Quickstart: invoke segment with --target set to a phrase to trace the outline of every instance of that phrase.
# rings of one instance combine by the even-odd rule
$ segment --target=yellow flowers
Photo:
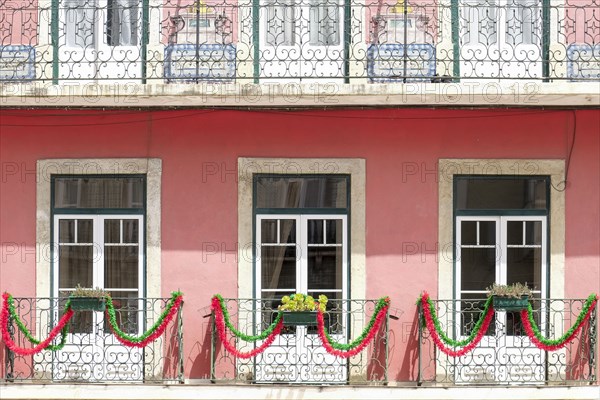
[[[297,293],[290,296],[283,296],[281,300],[282,304],[278,308],[279,310],[286,311],[313,311],[317,310],[317,308],[324,312],[325,312],[328,299],[325,295],[320,295],[317,302],[311,295],[306,295],[299,293]]]

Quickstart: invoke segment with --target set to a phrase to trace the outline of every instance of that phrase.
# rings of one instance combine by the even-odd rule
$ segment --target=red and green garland
[[[212,299],[212,309],[215,314],[215,322],[220,340],[227,351],[236,357],[244,359],[253,357],[261,353],[272,344],[275,339],[280,333],[283,327],[283,320],[281,310],[273,323],[260,335],[252,336],[246,335],[234,328],[229,319],[229,315],[227,309],[221,296],[217,294]],[[235,336],[245,341],[250,342],[266,339],[261,345],[248,352],[240,352],[236,347],[231,344],[227,338],[226,329],[226,325],[230,329]]]
[[[423,308],[423,312],[425,319],[425,324],[436,346],[444,353],[453,357],[459,357],[464,355],[476,347],[486,333],[493,316],[494,312],[492,304],[492,299],[490,296],[485,304],[484,309],[471,334],[466,339],[459,341],[454,340],[448,337],[443,331],[432,302],[428,295],[425,291],[419,300]],[[527,335],[535,346],[546,351],[554,351],[564,347],[573,340],[583,326],[589,319],[592,311],[596,305],[598,298],[595,294],[591,294],[587,299],[574,325],[563,335],[557,339],[548,339],[543,337],[533,318],[533,310],[530,303],[527,309],[521,311],[520,315]],[[446,345],[453,347],[463,347],[456,350],[448,347]]]
[[[253,357],[261,353],[272,344],[275,339],[281,332],[284,325],[283,320],[283,312],[280,310],[272,324],[260,334],[252,336],[244,334],[235,328],[231,322],[223,298],[218,294],[212,297],[211,307],[215,314],[215,323],[220,341],[227,351],[236,357],[245,359]],[[360,352],[372,341],[384,320],[388,310],[390,301],[389,297],[384,297],[379,300],[376,306],[375,311],[368,325],[357,339],[347,344],[342,344],[334,341],[330,336],[325,328],[323,311],[319,308],[317,312],[317,323],[318,333],[321,340],[326,351],[332,355],[344,358],[352,357]],[[232,332],[235,337],[247,342],[254,342],[258,340],[265,340],[261,345],[248,352],[240,352],[235,346],[231,344],[227,338],[227,327]]]
[[[388,310],[390,302],[389,296],[379,299],[374,312],[367,327],[363,331],[360,336],[350,343],[344,344],[333,341],[326,330],[324,322],[324,312],[319,308],[317,315],[317,321],[318,333],[323,345],[328,353],[343,358],[347,358],[355,356],[360,352],[374,339],[376,332],[378,332],[384,320]]]
[[[162,335],[171,321],[177,313],[183,302],[182,292],[172,292],[171,297],[166,308],[160,316],[154,325],[141,335],[137,337],[129,335],[122,331],[118,326],[116,319],[115,309],[110,296],[106,296],[106,303],[107,307],[106,311],[109,321],[109,325],[113,333],[119,342],[128,347],[135,347],[139,348],[147,346],[151,342],[155,340]]]
[[[0,323],[2,338],[8,348],[13,352],[19,355],[24,356],[35,354],[45,349],[54,350],[59,350],[63,348],[66,342],[66,337],[68,332],[70,320],[74,313],[70,306],[70,302],[67,301],[64,312],[58,323],[51,331],[48,337],[42,341],[34,338],[20,319],[14,308],[13,297],[7,293],[2,294],[3,302],[3,306],[0,315]],[[33,348],[21,348],[14,342],[8,330],[9,318],[15,321],[20,331],[22,332],[29,342],[35,345]],[[61,334],[61,342],[57,345],[51,344],[59,333]]]
[[[0,315],[0,327],[2,339],[10,350],[18,355],[25,356],[35,354],[43,350],[49,350],[54,351],[62,349],[66,343],[70,320],[74,314],[69,299],[65,305],[63,315],[45,340],[41,341],[35,338],[21,320],[15,309],[13,297],[7,293],[2,294],[3,305]],[[139,337],[131,336],[125,333],[118,327],[115,310],[110,296],[106,296],[107,309],[106,311],[111,329],[119,342],[128,347],[144,347],[162,335],[170,322],[177,313],[183,302],[182,294],[174,291],[165,311],[161,314],[156,323]],[[31,348],[21,348],[13,340],[9,332],[9,325],[11,320],[15,322],[19,330],[29,342],[35,346]],[[51,344],[60,332],[62,338],[57,345]]]

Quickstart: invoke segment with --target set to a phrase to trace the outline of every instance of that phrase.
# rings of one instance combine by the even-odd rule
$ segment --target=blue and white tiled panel
[[[33,46],[23,45],[9,45],[7,46],[0,46],[0,81],[20,81],[33,80],[35,77],[35,49]]]
[[[194,82],[200,80],[211,82],[229,82],[234,80],[236,75],[236,50],[234,45],[229,44],[225,45],[221,44],[203,44],[199,45],[189,44],[176,44],[165,47],[165,61],[164,76],[167,82],[177,83]]]
[[[584,79],[600,80],[600,44],[593,45],[587,44],[570,44],[567,49],[567,73],[569,78],[573,80]]]
[[[367,58],[368,62],[367,67],[367,72],[370,82],[404,82],[405,68],[405,60],[406,62],[406,82],[430,81],[435,76],[436,68],[435,47],[430,44],[410,44],[406,46],[402,44],[385,44],[379,45],[371,44],[368,49]],[[406,47],[407,50],[406,59],[404,53]]]

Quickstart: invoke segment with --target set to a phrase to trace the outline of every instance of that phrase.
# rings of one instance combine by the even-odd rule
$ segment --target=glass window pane
[[[296,220],[280,220],[280,243],[288,243],[292,244],[296,243]]]
[[[113,177],[109,178],[99,177],[73,178],[75,177],[59,177],[55,179],[54,207],[59,208],[142,208],[144,199],[143,194],[144,178],[140,177]]]
[[[342,247],[308,247],[308,290],[325,289],[342,289]]]
[[[507,221],[507,245],[523,245],[523,221]]]
[[[93,260],[93,246],[75,246],[61,245],[59,248],[59,288],[74,288],[79,284],[83,287],[92,287],[93,283],[93,272],[92,268]]]
[[[308,220],[307,227],[308,244],[324,244],[323,220]]]
[[[543,178],[519,178],[511,179],[464,177],[456,177],[456,209],[461,210],[490,209],[547,209],[547,201],[546,197],[547,181]]]
[[[104,222],[104,239],[105,243],[120,243],[120,220],[116,219],[106,219]]]
[[[77,243],[93,243],[93,220],[78,220],[77,223],[78,228],[77,231]]]
[[[123,222],[123,243],[139,243],[139,221],[136,219],[124,219]]]
[[[261,243],[277,243],[277,220],[261,220]]]
[[[525,244],[528,245],[542,245],[542,221],[526,221],[525,225],[526,229]]]
[[[342,220],[326,220],[326,244],[342,244],[342,238],[343,234],[342,230],[343,222]]]
[[[461,336],[468,336],[473,330],[477,322],[481,317],[484,308],[487,295],[486,294],[462,293],[460,302],[461,318]],[[494,335],[496,323],[496,316],[494,312],[492,320],[486,333],[486,335]],[[448,318],[452,318],[452,313],[448,313]]]
[[[496,252],[496,248],[461,248],[461,290],[484,290],[495,282]]]
[[[104,288],[138,288],[139,256],[138,246],[105,246],[104,253]]]
[[[261,257],[262,289],[296,289],[296,246],[263,246],[261,248]]]
[[[513,284],[518,282],[525,283],[532,289],[537,290],[541,290],[541,248],[507,248],[507,284]]]
[[[496,245],[496,221],[479,221],[479,232],[480,236],[479,245]]]
[[[477,221],[461,221],[461,245],[477,245]]]
[[[75,243],[75,220],[60,219],[59,222],[59,243]]]
[[[347,195],[347,178],[343,176],[311,177],[288,177],[284,176],[278,177],[262,177],[260,176],[256,178],[256,196],[258,208],[348,208]]]
[[[138,300],[139,296],[138,291],[109,291],[115,310],[115,315],[119,328],[126,333],[137,335],[139,331],[139,314],[140,308],[140,304]],[[107,318],[104,318],[104,328],[105,332],[112,332]],[[153,302],[154,300],[147,299],[148,302]],[[149,304],[150,310],[154,304]]]

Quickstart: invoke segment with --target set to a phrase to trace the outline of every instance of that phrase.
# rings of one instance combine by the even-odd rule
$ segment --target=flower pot
[[[529,295],[524,295],[519,298],[499,296],[494,295],[493,298],[493,306],[495,310],[514,311],[520,311],[528,308],[529,301]]]
[[[70,297],[71,305],[71,309],[79,311],[104,311],[106,307],[105,299],[96,297]]]
[[[316,311],[288,311],[283,313],[283,317],[284,325],[288,326],[309,325],[317,325],[317,315]]]

